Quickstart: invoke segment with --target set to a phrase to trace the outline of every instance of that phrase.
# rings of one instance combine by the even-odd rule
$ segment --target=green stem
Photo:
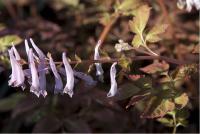
[[[173,134],[176,134],[177,125],[176,120],[175,114],[173,114],[174,127],[173,128]]]
[[[140,36],[142,40],[143,44],[142,46],[148,51],[155,56],[159,56],[159,55],[152,51],[146,44],[146,42],[143,37],[142,33],[141,32]]]
[[[142,46],[144,47],[151,53],[155,56],[157,56],[159,55],[154,52],[153,52],[146,44]]]

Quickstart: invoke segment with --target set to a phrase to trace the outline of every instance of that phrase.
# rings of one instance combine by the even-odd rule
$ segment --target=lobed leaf
[[[141,1],[139,0],[124,0],[118,5],[117,9],[121,11],[123,11],[124,14],[126,12],[132,10],[139,6],[141,3]]]
[[[158,36],[161,34],[165,32],[168,26],[167,24],[163,24],[161,25],[156,25],[147,33],[146,38],[147,41],[153,43],[160,41],[162,39]]]
[[[140,35],[138,34],[136,34],[133,39],[132,41],[132,45],[137,48],[141,45],[143,44],[143,42]]]
[[[146,6],[148,5],[144,5],[140,7],[137,11],[135,15],[135,16],[132,21],[129,21],[129,24],[131,31],[137,34],[142,34],[145,28],[149,18],[150,14],[150,7]]]
[[[7,48],[8,47],[12,46],[12,42],[16,45],[22,42],[22,40],[19,36],[15,35],[5,35],[7,36],[0,37],[0,51],[5,51]]]
[[[182,94],[174,99],[174,101],[176,105],[177,108],[180,109],[181,109],[186,106],[189,100],[188,95],[186,93],[182,93]]]
[[[167,114],[167,112],[174,110],[175,106],[175,104],[169,99],[163,99],[159,97],[155,96],[154,96],[150,98],[147,104],[147,106],[141,116],[141,118],[155,118],[162,117]]]

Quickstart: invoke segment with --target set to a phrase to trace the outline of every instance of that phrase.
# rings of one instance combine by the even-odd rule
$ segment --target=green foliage
[[[164,125],[168,127],[173,127],[174,125],[173,119],[162,117],[164,118],[160,118],[156,120],[158,121]]]
[[[186,106],[189,100],[188,95],[186,93],[182,93],[182,94],[174,99],[174,101],[176,105],[177,108],[181,109]]]
[[[121,67],[125,70],[130,71],[130,65],[132,64],[132,60],[128,57],[127,57],[124,55],[122,55],[119,60],[119,62],[118,62]]]
[[[146,5],[144,5],[140,7],[137,11],[135,15],[135,16],[132,21],[129,21],[129,23],[131,31],[139,35],[140,36],[142,35],[145,28],[147,24],[150,14],[150,8]]]
[[[166,24],[160,25],[156,24],[158,25],[154,26],[147,34],[145,31],[146,26],[150,16],[150,12],[151,8],[146,5],[142,5],[137,9],[135,13],[132,21],[129,21],[129,25],[131,32],[135,33],[135,35],[132,41],[132,45],[137,48],[141,46],[142,46],[148,50],[148,51],[154,55],[158,55],[157,54],[150,50],[147,45],[147,42],[154,43],[159,41],[162,39],[159,36],[166,30],[167,26]],[[144,36],[145,35],[147,36]]]
[[[25,95],[21,93],[16,93],[12,95],[11,96],[4,99],[1,99],[0,102],[0,111],[3,112],[9,111],[13,109],[15,107],[16,107],[17,104],[24,98],[25,98]]]
[[[133,43],[135,48],[139,48],[141,44],[142,46],[143,42],[142,39],[139,34],[136,34],[133,39],[132,41],[132,45]]]
[[[142,89],[133,83],[125,83],[124,85],[120,86],[120,88],[119,92],[116,97],[118,101],[119,100],[123,100],[128,98],[138,93],[138,92]]]
[[[7,47],[13,46],[12,45],[13,42],[15,46],[16,45],[22,42],[22,40],[19,36],[15,35],[5,35],[7,36],[0,37],[0,51],[4,51],[8,48]]]
[[[142,4],[141,0],[124,0],[120,3],[116,3],[116,4],[115,8],[116,12],[120,12],[124,15],[130,16],[128,15],[134,15],[136,11],[137,8]]]
[[[158,96],[154,96],[152,97],[148,100],[147,100],[148,102],[146,108],[145,107],[144,111],[141,116],[143,118],[155,118],[162,117],[167,114],[167,112],[174,110],[175,106],[171,99],[162,99],[162,98]]]
[[[161,34],[165,32],[168,26],[167,24],[162,24],[160,25],[156,25],[147,33],[146,37],[146,41],[151,42],[149,43],[154,43],[159,41],[162,40],[159,36]]]
[[[107,13],[103,13],[101,18],[100,19],[100,23],[105,26],[110,22],[111,18],[110,14],[106,12]]]

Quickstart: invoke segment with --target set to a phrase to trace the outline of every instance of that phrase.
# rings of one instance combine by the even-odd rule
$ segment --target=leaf
[[[42,99],[35,98],[35,96],[28,96],[24,97],[23,100],[22,98],[19,104],[18,102],[14,108],[13,107],[12,115],[10,115],[14,118],[18,116],[22,115],[28,112],[34,111],[34,109],[35,109],[41,105],[43,104]]]
[[[127,106],[125,107],[128,108],[131,106],[134,106],[136,104],[140,101],[145,99],[146,97],[150,95],[150,92],[146,92],[148,93],[139,94],[132,97],[129,102]]]
[[[178,126],[182,126],[186,127],[188,124],[187,120],[186,120],[189,116],[189,111],[185,109],[180,109],[182,110],[177,110],[176,112],[176,116],[177,120],[176,118]]]
[[[128,98],[132,96],[137,94],[141,89],[139,87],[132,83],[126,83],[122,85],[118,91],[118,92],[115,97],[117,100],[123,100]]]
[[[39,121],[37,123],[34,127],[33,129],[33,133],[50,133],[55,132],[61,127],[62,123],[58,118],[53,115],[49,115],[43,118]]]
[[[110,22],[111,18],[110,14],[108,13],[104,13],[100,19],[100,23],[105,26]]]
[[[146,73],[150,74],[154,74],[155,73],[167,71],[169,68],[169,64],[164,61],[160,62],[154,62],[154,63],[142,68],[140,68],[140,70]]]
[[[140,7],[137,11],[135,16],[132,21],[129,21],[129,24],[131,31],[137,34],[142,34],[145,28],[150,15],[150,7],[146,6],[148,5],[144,5]]]
[[[16,107],[16,106],[20,100],[21,101],[25,96],[25,95],[20,93],[16,93],[4,99],[1,99],[0,102],[0,111],[3,112],[9,111]]]
[[[79,62],[81,62],[82,61],[80,57],[76,54],[75,55],[75,59]]]
[[[169,99],[163,99],[156,96],[151,97],[148,101],[147,99],[147,105],[144,111],[141,116],[141,118],[155,118],[162,117],[167,114],[167,112],[174,110],[175,106],[175,104]]]
[[[160,118],[156,120],[158,121],[164,125],[168,127],[173,127],[174,126],[173,123],[173,119],[165,118]]]
[[[186,106],[189,100],[188,95],[186,93],[182,93],[182,94],[174,99],[176,106],[178,109],[181,109]]]
[[[16,45],[22,42],[22,40],[19,36],[15,35],[5,35],[7,36],[0,37],[0,51],[4,51],[8,48],[6,47],[12,46],[12,42]]]
[[[137,48],[141,45],[143,44],[143,42],[139,34],[136,34],[133,39],[132,41],[132,45]]]
[[[146,40],[149,42],[154,43],[159,41],[162,39],[158,36],[161,34],[165,32],[168,26],[167,24],[164,24],[160,25],[156,25],[150,30],[146,36]]]
[[[67,132],[80,133],[91,133],[91,130],[88,124],[86,124],[88,123],[82,120],[76,119],[75,120],[71,119],[65,119],[64,122],[64,126],[66,130],[67,128]]]
[[[120,66],[124,69],[129,71],[130,70],[130,66],[132,62],[132,60],[124,55],[122,55],[119,60],[119,62],[118,62]]]
[[[70,6],[77,7],[79,4],[79,0],[61,0],[59,1],[63,3],[62,4]]]
[[[125,11],[123,13],[129,10],[132,10],[139,6],[141,2],[139,1],[141,0],[123,0],[121,4],[120,2],[120,4],[117,8],[118,10]]]
[[[184,65],[177,68],[171,75],[175,82],[176,81],[183,81],[185,78],[190,76],[198,72],[198,66],[200,65],[196,64],[187,64],[189,65]]]

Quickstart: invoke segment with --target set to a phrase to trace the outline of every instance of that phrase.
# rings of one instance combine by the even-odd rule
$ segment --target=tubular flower
[[[11,77],[10,75],[11,79],[8,81],[9,85],[10,86],[17,87],[21,86],[24,91],[25,86],[24,83],[24,81],[25,79],[23,69],[22,71],[22,66],[20,65],[16,59],[16,58],[20,59],[20,57],[16,49],[14,48],[16,47],[12,47],[9,51],[8,49],[11,64],[12,72]],[[14,55],[15,52],[15,57]]]
[[[38,66],[38,70],[42,70],[44,71],[40,71],[39,74],[40,88],[40,94],[41,94],[45,97],[47,95],[46,86],[46,72],[45,67],[46,69],[45,60],[46,56],[44,54],[36,45],[32,39],[30,37],[30,41],[33,47],[37,53],[39,57],[40,63]]]
[[[50,67],[54,75],[55,79],[55,88],[54,93],[59,93],[60,92],[61,93],[63,89],[63,83],[61,78],[56,68],[56,66],[53,60],[53,59],[49,53],[49,57],[48,55],[49,59],[49,61]]]
[[[103,76],[104,70],[103,72],[102,64],[100,63],[95,63],[96,69],[96,75],[99,76],[99,79],[102,83],[104,80],[103,81]],[[99,50],[99,49],[101,42],[102,41],[98,41],[98,42],[95,48],[94,59],[95,60],[99,60],[100,59]]]
[[[178,0],[177,5],[180,9],[183,9],[186,5],[186,9],[189,13],[191,11],[193,6],[195,6],[197,10],[200,10],[200,0]]]
[[[14,45],[13,43],[12,46],[12,47],[15,57],[16,60],[21,60],[21,58],[17,50]]]
[[[38,98],[40,96],[40,92],[39,81],[38,74],[35,64],[34,60],[33,53],[32,49],[29,49],[28,55],[29,65],[31,71],[31,75],[32,83],[31,82],[30,92],[34,93]]]
[[[116,70],[115,65],[116,67],[117,62],[114,62],[111,67],[110,69],[110,73],[111,85],[110,91],[108,92],[107,97],[112,97],[116,95],[117,91],[117,83],[115,79],[116,77]]]
[[[63,93],[67,93],[71,98],[73,95],[74,81],[74,74],[72,69],[66,57],[66,53],[63,53],[62,56],[62,58],[65,69],[67,80],[66,86],[65,87]]]
[[[97,85],[95,84],[98,83],[94,80],[93,79],[90,75],[84,74],[86,73],[75,71],[74,69],[74,75],[79,78],[83,80],[86,84],[86,85],[91,86]]]

